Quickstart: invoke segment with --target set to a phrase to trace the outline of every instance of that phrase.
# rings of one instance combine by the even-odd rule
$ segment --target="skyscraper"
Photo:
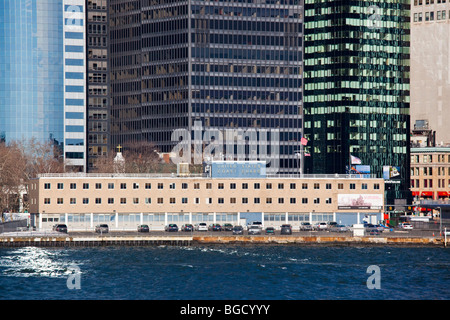
[[[445,0],[413,0],[411,4],[411,123],[415,124],[417,120],[427,120],[431,128],[436,131],[436,141],[437,145],[450,143],[450,131],[447,126],[450,121],[449,103],[450,96],[450,2]]]
[[[298,172],[295,150],[299,148],[302,124],[302,6],[299,0],[230,1],[226,2],[198,1],[123,1],[111,0],[111,48],[112,146],[132,141],[152,141],[164,152],[170,152],[175,144],[170,137],[174,130],[182,128],[192,131],[195,123],[200,123],[203,129],[278,129],[280,137],[280,165],[283,171]]]
[[[66,164],[76,170],[85,170],[85,106],[85,33],[84,29],[85,1],[81,0],[5,0],[0,2],[0,78],[0,139],[6,142],[35,138],[42,142],[50,140],[62,149]]]
[[[357,157],[363,165],[370,166],[370,171],[379,177],[383,177],[383,167],[387,166],[400,167],[401,183],[388,185],[389,192],[388,199],[399,198],[406,198],[409,185],[409,134],[410,130],[409,111],[409,72],[410,0],[392,1],[323,1],[305,0],[305,26],[304,125],[305,135],[309,141],[307,148],[312,157],[307,157],[305,173],[345,173],[350,165],[351,156]]]

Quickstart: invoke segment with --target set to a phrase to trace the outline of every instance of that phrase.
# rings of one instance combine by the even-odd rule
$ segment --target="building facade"
[[[195,125],[206,131],[212,129],[234,129],[243,131],[243,135],[229,139],[242,140],[247,130],[254,130],[258,136],[264,130],[274,130],[279,136],[279,149],[280,167],[285,171],[298,172],[298,162],[296,154],[301,136],[302,120],[302,100],[303,6],[300,0],[229,1],[221,2],[188,0],[184,1],[126,1],[112,0],[110,20],[111,30],[111,65],[112,113],[111,123],[112,145],[125,145],[129,142],[148,141],[155,143],[162,152],[170,152],[176,143],[172,139],[173,130],[183,128],[193,133]],[[197,140],[202,143],[203,135]],[[233,157],[229,152],[225,157]]]
[[[415,201],[426,200],[449,200],[450,188],[450,147],[420,147],[416,148],[411,148],[411,191]]]
[[[61,148],[67,165],[78,171],[85,171],[85,112],[86,107],[85,58],[85,0],[8,1],[0,2],[0,72],[2,76],[0,83],[0,140],[6,142],[34,138],[41,142],[50,141]]]
[[[450,23],[450,2],[445,0],[413,0],[411,4],[411,122],[414,123],[418,120],[426,119],[431,127],[436,131],[436,144],[441,145],[450,143],[450,131],[447,126],[450,121],[449,109],[450,91]]]
[[[261,178],[215,178],[199,176],[141,175],[88,174],[84,175],[62,174],[47,174],[31,181],[29,186],[30,212],[34,225],[41,229],[50,229],[56,223],[67,223],[69,230],[92,230],[99,223],[107,223],[111,230],[135,230],[139,224],[148,224],[152,230],[163,230],[168,223],[184,224],[201,222],[238,225],[248,214],[255,214],[264,225],[278,227],[282,224],[289,223],[297,230],[301,222],[309,222],[334,221],[348,225],[360,223],[370,215],[377,222],[383,219],[384,191],[382,179],[362,177],[358,175],[313,175],[301,178],[288,176],[277,176]]]
[[[96,159],[101,156],[106,156],[109,150],[110,136],[109,119],[110,106],[109,63],[109,28],[108,24],[109,20],[109,0],[87,0],[87,66],[88,70],[87,87],[87,138],[87,168],[90,170],[96,167]]]
[[[408,0],[398,1],[325,1],[305,0],[304,111],[304,132],[309,141],[306,150],[311,156],[306,158],[305,173],[345,173],[351,165],[351,156],[357,157],[362,165],[370,166],[370,172],[381,178],[384,165],[401,167],[402,183],[388,190],[387,201],[399,198],[406,199],[409,191],[409,145],[410,123],[409,115],[410,5]]]

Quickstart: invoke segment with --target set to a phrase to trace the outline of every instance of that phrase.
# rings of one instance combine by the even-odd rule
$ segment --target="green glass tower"
[[[304,69],[304,135],[309,140],[305,152],[312,156],[305,158],[305,173],[346,173],[349,169],[351,156],[357,157],[363,165],[370,166],[371,173],[381,178],[384,166],[400,167],[401,178],[398,183],[386,184],[388,189],[387,200],[407,198],[409,182],[409,163],[410,159],[409,144],[410,123],[409,119],[410,27],[410,0],[330,1],[305,0],[304,32],[305,38]]]

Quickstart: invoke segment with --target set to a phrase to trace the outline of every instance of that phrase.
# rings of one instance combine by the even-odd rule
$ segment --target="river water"
[[[311,300],[375,300],[384,299],[450,300],[450,250],[445,248],[415,247],[355,247],[255,245],[249,246],[213,245],[207,246],[173,247],[169,246],[147,247],[47,248],[30,247],[6,249],[0,249],[0,299],[41,300],[101,300],[106,299],[143,300]]]

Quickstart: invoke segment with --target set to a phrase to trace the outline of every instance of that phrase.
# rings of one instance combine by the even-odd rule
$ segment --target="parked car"
[[[68,232],[67,225],[63,224],[57,224],[53,226],[53,231],[62,232],[62,233],[66,233]]]
[[[178,226],[175,224],[170,224],[165,227],[165,231],[170,232],[178,232]]]
[[[232,231],[233,227],[233,225],[231,224],[224,224],[223,226],[223,230],[226,231]]]
[[[262,222],[258,221],[253,221],[252,223],[247,226],[247,230],[248,229],[253,226],[254,226],[258,227],[262,229]]]
[[[198,231],[208,231],[208,228],[206,223],[199,223],[195,225],[195,230]]]
[[[413,228],[413,226],[409,223],[401,223],[399,227],[406,230],[412,230]]]
[[[100,224],[95,227],[95,232],[98,233],[107,233],[109,232],[109,228],[107,224]]]
[[[367,234],[374,235],[379,235],[382,231],[381,229],[381,232],[377,225],[371,224],[366,224],[368,223],[364,224],[365,233]]]
[[[328,221],[327,224],[327,229],[328,229],[330,230],[338,225],[337,222],[332,221]]]
[[[194,231],[194,228],[192,224],[183,224],[181,228],[181,230],[186,232],[190,232]]]
[[[143,225],[139,225],[137,229],[138,232],[149,232],[149,226],[144,224]]]
[[[280,231],[281,229],[280,234],[292,234],[292,228],[290,224],[282,224],[280,229]]]
[[[261,234],[261,230],[262,228],[256,225],[251,225],[253,226],[250,226],[248,230],[248,234],[252,234],[253,235],[257,234]]]
[[[345,232],[349,231],[349,228],[347,226],[340,224],[337,225],[332,227],[330,231],[337,232]]]
[[[221,225],[219,224],[211,224],[208,229],[210,231],[221,231],[222,229]]]
[[[235,235],[243,234],[243,227],[241,226],[234,226],[232,230],[232,234]]]
[[[300,226],[300,231],[308,231],[312,230],[312,225],[308,222],[302,222]]]
[[[320,231],[323,230],[327,230],[328,226],[327,228],[327,223],[325,222],[317,222],[314,226],[314,230]]]
[[[274,227],[268,227],[265,229],[265,233],[268,234],[275,234],[275,231]]]

